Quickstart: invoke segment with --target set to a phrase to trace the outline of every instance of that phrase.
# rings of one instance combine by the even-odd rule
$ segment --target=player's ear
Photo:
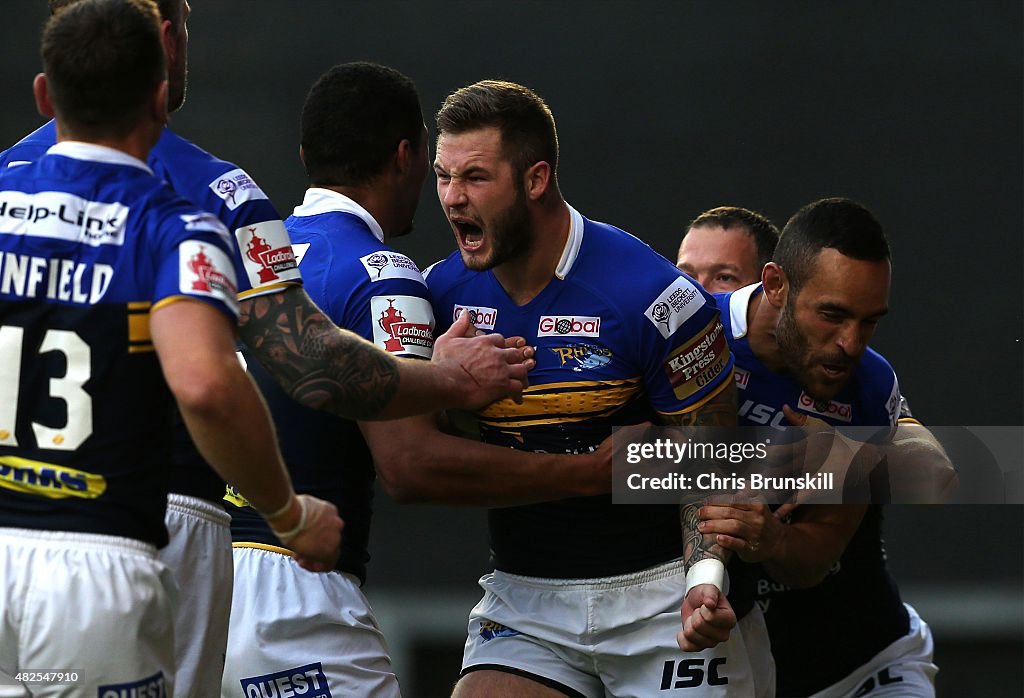
[[[300,143],[299,148],[299,156],[300,160],[303,164],[305,167],[305,158],[304,149],[302,145]]]
[[[540,161],[527,168],[523,175],[523,180],[524,190],[529,200],[534,201],[540,200],[548,190],[551,179],[551,166],[545,161]]]
[[[785,304],[789,289],[789,283],[787,275],[781,266],[774,262],[768,262],[762,270],[762,281],[765,297],[772,306],[780,308]]]
[[[167,79],[163,79],[160,83],[157,89],[155,90],[151,99],[151,114],[155,122],[165,125],[168,123],[169,117],[168,103],[169,89],[169,83]]]
[[[400,174],[404,175],[408,173],[411,168],[414,155],[414,148],[410,140],[406,139],[402,139],[399,143],[394,156],[394,161]]]
[[[48,88],[45,73],[38,73],[33,80],[33,92],[37,109],[42,116],[48,118],[54,118],[54,113],[53,106],[48,92]]]
[[[178,58],[178,35],[177,30],[171,20],[163,19],[160,24],[161,40],[167,60],[168,66],[174,65]]]

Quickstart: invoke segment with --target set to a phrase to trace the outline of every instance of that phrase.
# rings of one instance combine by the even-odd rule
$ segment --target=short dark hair
[[[556,190],[559,147],[555,121],[550,109],[541,97],[528,88],[512,82],[497,80],[484,80],[458,89],[447,97],[437,114],[436,123],[439,136],[445,133],[457,134],[488,127],[497,127],[501,133],[503,154],[518,175],[537,162],[544,161],[550,165]]]
[[[406,139],[418,147],[424,137],[424,123],[416,87],[411,79],[393,68],[366,62],[354,62],[334,66],[319,78],[308,93],[301,115],[301,138],[305,167],[311,183],[326,186],[348,186],[362,184],[379,175],[401,141]]]
[[[889,246],[880,223],[865,207],[847,198],[826,198],[804,206],[791,217],[783,229],[773,260],[782,267],[788,277],[792,291],[797,294],[812,273],[818,256],[823,249],[832,248],[845,256],[864,261],[881,261],[891,259]]]
[[[155,0],[157,6],[162,19],[170,20],[176,28],[180,25],[181,8],[183,4],[182,0]],[[49,0],[49,9],[51,15],[79,1],[80,0]]]
[[[79,0],[49,18],[43,32],[41,53],[50,99],[59,117],[79,135],[90,137],[124,135],[135,126],[158,84],[166,78],[165,54],[160,38],[160,20],[154,0]]]
[[[691,221],[683,235],[684,239],[691,228],[720,227],[726,230],[740,228],[753,238],[756,246],[758,267],[761,268],[772,259],[780,234],[778,228],[764,215],[755,211],[735,206],[720,206],[704,212]]]

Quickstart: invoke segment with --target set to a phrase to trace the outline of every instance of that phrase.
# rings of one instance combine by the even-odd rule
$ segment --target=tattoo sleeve
[[[715,534],[704,535],[698,530],[699,518],[698,513],[704,501],[703,495],[692,498],[684,498],[680,506],[680,518],[684,551],[684,564],[687,569],[702,559],[715,558],[726,564],[732,553],[717,544]],[[726,387],[707,403],[696,410],[678,415],[663,415],[664,424],[684,427],[684,431],[691,431],[689,427],[716,426],[728,427],[737,425],[736,389],[731,375]]]
[[[240,301],[239,328],[241,339],[255,355],[260,363],[292,398],[307,406],[328,411],[347,419],[371,419],[381,412],[398,391],[399,367],[395,359],[355,334],[338,328],[313,302],[302,288],[295,286],[282,292]]]

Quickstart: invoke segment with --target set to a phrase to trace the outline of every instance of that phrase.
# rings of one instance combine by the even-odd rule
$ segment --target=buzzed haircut
[[[135,126],[159,83],[166,78],[165,54],[160,37],[160,19],[156,4],[151,0],[78,0],[50,17],[44,29],[41,53],[50,99],[60,119],[78,134],[89,137],[123,136]]]
[[[688,226],[683,239],[691,228],[712,227],[720,227],[725,230],[734,229],[742,229],[754,239],[757,255],[757,265],[759,269],[772,260],[780,235],[778,228],[764,214],[744,208],[732,206],[720,206],[701,213]]]
[[[301,141],[305,166],[310,183],[321,186],[350,186],[363,184],[380,175],[402,140],[408,140],[418,147],[425,136],[422,112],[416,88],[411,79],[395,69],[369,62],[354,62],[335,66],[320,77],[310,90],[304,104],[301,117]]]
[[[179,27],[180,16],[183,3],[182,0],[155,0],[157,6],[162,19],[166,20],[170,20],[175,27]],[[51,15],[81,0],[49,0],[49,8]]]
[[[818,255],[826,248],[834,249],[845,256],[862,261],[882,261],[891,259],[889,244],[877,219],[863,206],[847,198],[826,198],[804,206],[791,217],[783,229],[773,260],[782,267],[788,277],[792,291],[797,294],[804,284],[813,274]]]
[[[557,172],[559,148],[556,126],[551,110],[541,97],[528,88],[512,82],[497,80],[485,80],[458,89],[446,98],[436,116],[438,136],[446,133],[457,134],[489,127],[497,127],[501,134],[503,156],[510,162],[517,177],[537,162],[545,161],[551,166],[554,188],[557,192]]]

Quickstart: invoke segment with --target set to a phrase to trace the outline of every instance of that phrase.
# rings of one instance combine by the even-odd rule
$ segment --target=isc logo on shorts
[[[284,696],[299,698],[333,698],[320,661],[271,674],[240,679],[245,698],[280,698]]]

